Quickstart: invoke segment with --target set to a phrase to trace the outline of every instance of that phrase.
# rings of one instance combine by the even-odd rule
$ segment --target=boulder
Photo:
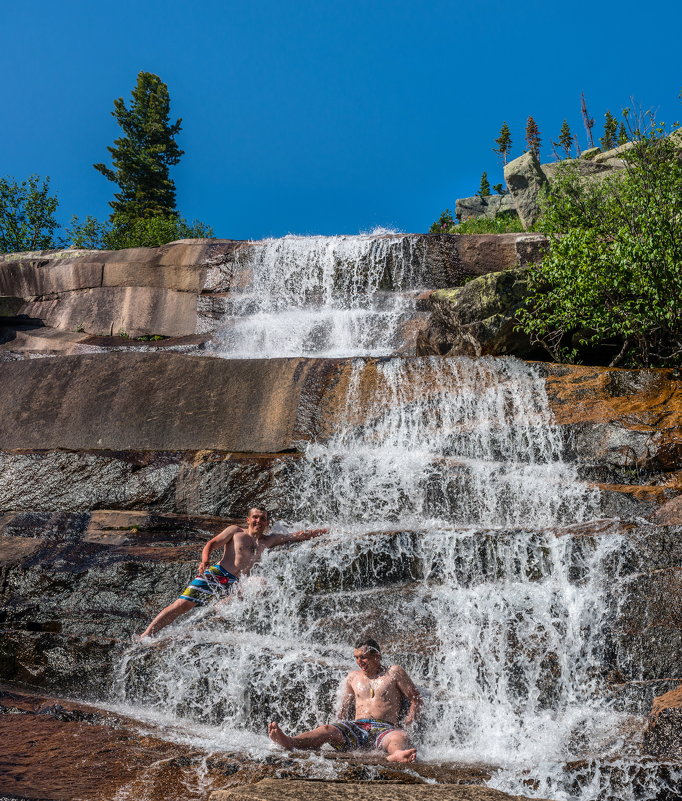
[[[522,268],[492,273],[473,279],[460,288],[434,291],[430,296],[431,318],[428,326],[419,336],[417,342],[417,355],[479,356],[484,355],[514,355],[524,358],[533,351],[528,335],[515,330],[517,324],[514,313],[524,304],[527,282],[527,270]]]
[[[479,195],[467,198],[456,199],[455,211],[457,219],[461,222],[481,218],[487,218],[492,219],[502,213],[508,213],[516,215],[516,211],[513,199],[510,194],[505,193],[501,195],[497,194],[483,197]]]
[[[546,187],[548,182],[537,157],[533,152],[529,151],[505,165],[504,170],[504,177],[520,219],[526,229],[533,225],[540,213],[539,198],[541,190]]]
[[[581,153],[580,158],[584,160],[588,160],[592,159],[600,153],[601,149],[598,147],[589,148]]]

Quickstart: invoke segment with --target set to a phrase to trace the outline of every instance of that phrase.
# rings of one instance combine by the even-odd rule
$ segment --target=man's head
[[[367,637],[357,642],[354,648],[354,657],[360,669],[364,672],[372,674],[378,670],[381,664],[381,650],[379,645],[374,639]]]
[[[255,507],[250,508],[246,519],[247,525],[249,532],[256,535],[264,533],[267,528],[269,523],[268,512],[262,507],[255,506]]]

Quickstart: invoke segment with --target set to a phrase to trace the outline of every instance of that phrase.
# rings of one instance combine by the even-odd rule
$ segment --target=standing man
[[[204,606],[213,595],[227,595],[243,575],[247,575],[260,558],[265,549],[293,542],[301,542],[325,534],[329,529],[319,529],[290,533],[266,535],[269,523],[267,511],[260,507],[254,507],[249,510],[245,526],[231,525],[207,542],[202,551],[197,577],[186,587],[177,599],[158,614],[139,637],[143,638],[153,635],[192,608]],[[210,555],[213,548],[223,546],[222,558],[216,564],[210,565]]]
[[[269,724],[268,733],[271,740],[287,749],[318,749],[327,742],[340,751],[377,749],[387,752],[387,761],[402,762],[413,762],[416,758],[416,749],[410,746],[407,732],[399,726],[398,721],[403,701],[409,702],[409,709],[401,725],[406,728],[412,725],[422,706],[421,695],[404,669],[397,664],[387,668],[382,665],[380,647],[375,640],[366,637],[355,646],[354,657],[360,669],[349,672],[345,680],[339,721],[293,736],[287,736],[275,721]]]

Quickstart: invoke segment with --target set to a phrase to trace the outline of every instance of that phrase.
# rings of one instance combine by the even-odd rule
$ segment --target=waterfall
[[[288,236],[281,239],[266,239],[236,251],[233,283],[225,320],[214,336],[216,353],[228,358],[271,358],[285,356],[339,357],[361,355],[386,355],[399,348],[404,338],[403,328],[415,315],[415,291],[424,285],[425,247],[423,240],[392,233],[375,233],[357,236]]]
[[[420,286],[420,259],[398,235],[381,238],[292,238],[264,242],[251,258],[245,291],[234,303],[236,317],[221,346],[225,356],[363,353],[354,360],[332,436],[309,443],[302,458],[284,463],[278,475],[292,512],[278,524],[290,528],[323,523],[331,532],[322,539],[270,551],[230,599],[194,613],[163,633],[153,647],[130,648],[120,667],[116,692],[121,703],[206,747],[246,751],[257,758],[272,752],[264,730],[271,719],[291,734],[333,720],[339,684],[352,665],[352,644],[361,633],[377,637],[389,661],[403,664],[422,691],[426,702],[418,737],[421,759],[486,763],[496,768],[491,785],[526,796],[608,801],[655,798],[654,783],[612,782],[615,769],[627,776],[625,716],[608,701],[600,669],[616,612],[605,591],[615,580],[627,544],[606,523],[596,535],[573,536],[571,525],[599,517],[599,494],[579,481],[574,467],[563,460],[562,438],[552,419],[543,380],[532,366],[513,359],[365,358],[394,348],[397,327],[407,306],[404,294],[377,303],[383,285],[395,290]],[[581,778],[563,768],[582,759]]]

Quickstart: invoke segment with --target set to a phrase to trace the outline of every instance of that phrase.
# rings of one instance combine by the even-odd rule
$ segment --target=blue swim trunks
[[[239,580],[238,578],[226,570],[218,563],[207,568],[205,572],[199,575],[184,589],[179,598],[183,600],[187,600],[199,606],[204,606],[213,597],[227,595]]]
[[[389,732],[397,730],[395,724],[375,719],[358,719],[350,721],[339,721],[333,724],[344,735],[344,744],[336,749],[342,751],[379,749],[384,738]]]

